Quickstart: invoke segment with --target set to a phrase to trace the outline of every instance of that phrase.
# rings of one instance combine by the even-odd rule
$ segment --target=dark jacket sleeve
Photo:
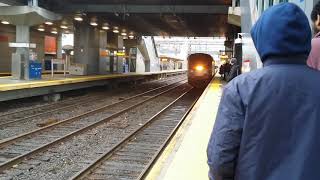
[[[233,65],[231,68],[230,73],[228,75],[226,80],[228,81],[226,82],[232,81],[230,80],[234,79],[237,75],[238,77],[239,65]]]
[[[242,130],[243,123],[245,116],[244,107],[241,99],[236,90],[229,86],[229,87],[224,90],[223,94],[218,111],[217,117],[215,123],[208,146],[207,152],[208,160],[208,164],[210,169],[209,176],[211,180],[233,180],[235,175],[236,162],[240,145]]]

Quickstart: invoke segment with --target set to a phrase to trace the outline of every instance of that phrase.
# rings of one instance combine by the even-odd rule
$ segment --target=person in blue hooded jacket
[[[267,9],[253,27],[251,33],[254,43],[264,65],[263,68],[237,77],[225,86],[215,123],[207,150],[208,162],[210,169],[209,176],[211,180],[320,180],[320,72],[309,68],[306,63],[311,47],[311,31],[307,17],[299,7],[291,3],[283,3]]]

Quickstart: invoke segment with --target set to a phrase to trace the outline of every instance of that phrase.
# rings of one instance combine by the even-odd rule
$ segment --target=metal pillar
[[[125,62],[125,58],[122,56],[118,56],[117,59],[117,63],[118,67],[117,70],[118,68],[118,73],[123,73],[123,63]],[[123,37],[118,35],[117,40],[118,53],[120,51],[125,51],[124,46],[124,44]]]
[[[98,74],[99,72],[99,29],[93,27],[83,23],[76,23],[75,25],[74,40],[74,54],[75,60],[74,58],[75,63],[77,63],[82,64],[87,66],[87,73],[90,74]]]
[[[57,15],[42,8],[38,6],[38,0],[28,0],[28,6],[0,6],[0,19],[9,20],[11,24],[16,25],[16,43],[9,43],[9,47],[16,48],[16,53],[13,53],[12,58],[12,73],[14,79],[23,79],[30,80],[29,73],[29,60],[30,36],[30,32],[29,27],[35,25],[40,24],[48,20],[57,20],[61,19],[61,16]],[[32,44],[32,48],[35,48],[36,44]],[[41,68],[36,67],[36,70],[39,71]],[[28,18],[26,18],[26,14],[28,14]],[[36,72],[38,76],[39,72]],[[38,64],[34,66],[38,66]]]
[[[115,51],[120,52],[124,51],[125,53],[124,44],[123,37],[117,34],[111,32],[109,33],[108,34],[108,46],[112,52]],[[110,58],[111,69],[113,73],[122,73],[123,71],[123,63],[125,62],[125,58],[122,56],[118,56],[114,53]]]
[[[60,33],[58,34],[57,43],[57,57],[58,59],[62,59],[62,33]]]
[[[28,6],[38,6],[38,0],[28,0]]]
[[[12,61],[13,66],[12,67],[12,72],[16,71],[15,70],[15,69],[19,69],[19,72],[22,72],[22,74],[17,74],[13,73],[13,78],[16,79],[22,79],[29,80],[29,48],[25,47],[20,47],[16,48],[16,55],[22,58],[18,59],[13,58]],[[29,44],[30,42],[30,32],[29,26],[21,25],[17,25],[16,28],[16,42],[19,43],[25,43]]]
[[[108,56],[106,50],[107,52],[106,46],[107,48],[107,32],[104,31],[100,31],[99,40],[99,59],[99,74],[106,74],[110,73],[110,56]]]

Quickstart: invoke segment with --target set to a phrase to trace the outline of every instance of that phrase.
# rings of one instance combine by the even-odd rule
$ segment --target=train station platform
[[[172,139],[150,171],[146,178],[146,179],[159,180],[176,180],[180,179],[187,180],[203,180],[208,179],[208,173],[209,169],[207,163],[207,156],[206,151],[208,142],[211,134],[222,93],[222,88],[223,84],[216,78],[211,82],[198,101],[180,128]]]
[[[28,81],[24,80],[14,80],[9,76],[4,77],[0,77],[0,101],[4,101],[23,98],[44,95],[57,93],[84,88],[113,84],[124,82],[136,81],[146,79],[153,79],[161,77],[169,76],[178,75],[186,73],[186,70],[176,70],[172,71],[151,72],[141,73],[133,73],[119,74],[97,75],[83,76],[67,75],[66,77],[61,74],[57,74],[52,77],[49,75],[43,75],[41,80],[32,80]]]
[[[11,73],[9,72],[0,72],[0,77],[2,77],[11,76]],[[43,75],[47,75],[51,74],[51,71],[46,70],[42,72]],[[65,72],[61,71],[56,71],[53,73],[58,74],[62,74]]]

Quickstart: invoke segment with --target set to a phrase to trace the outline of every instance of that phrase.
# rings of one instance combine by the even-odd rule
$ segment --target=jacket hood
[[[292,3],[282,3],[268,9],[263,13],[254,26],[251,31],[251,35],[253,39],[256,48],[259,54],[262,61],[263,62],[267,61],[270,58],[277,59],[277,57],[282,58],[299,56],[303,56],[307,57],[311,49],[311,29],[307,18],[304,12],[296,5]],[[295,58],[290,58],[291,63],[295,63]]]

